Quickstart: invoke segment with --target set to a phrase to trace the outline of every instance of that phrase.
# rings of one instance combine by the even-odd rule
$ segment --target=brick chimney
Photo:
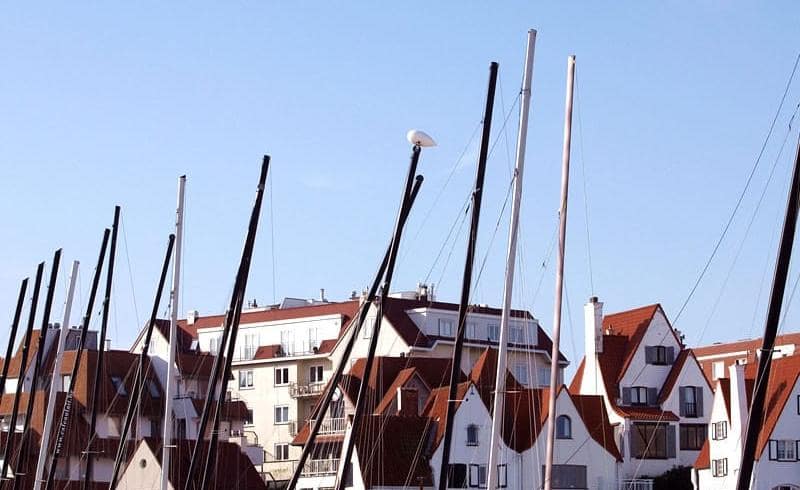
[[[397,415],[404,416],[418,416],[418,411],[419,397],[417,389],[406,387],[399,387],[397,390]]]
[[[602,329],[603,315],[603,303],[599,301],[597,297],[593,296],[589,300],[584,307],[585,333],[585,360],[582,386],[580,388],[582,394],[601,394],[602,390],[600,389],[601,377],[600,369],[596,358],[603,353],[603,333]]]

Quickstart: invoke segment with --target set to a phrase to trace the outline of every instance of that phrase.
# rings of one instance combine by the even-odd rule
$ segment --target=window
[[[712,379],[715,380],[720,378],[724,378],[725,368],[724,361],[717,361],[712,363]]]
[[[71,375],[62,375],[61,380],[62,378],[62,390],[60,391],[67,391],[69,387],[71,380]]]
[[[162,435],[161,432],[161,420],[159,419],[150,419],[150,437],[159,437]]]
[[[587,483],[587,466],[579,465],[553,464],[552,469],[552,474],[551,483],[553,489],[584,489],[588,488]],[[542,466],[542,478],[544,481],[545,468],[546,467]]]
[[[630,432],[630,451],[634,458],[641,459],[663,459],[674,458],[676,455],[675,426],[652,423],[634,423]]]
[[[659,345],[655,346],[645,346],[645,363],[653,365],[670,365],[674,360],[674,347],[670,347]]]
[[[487,465],[469,464],[469,486],[472,488],[485,488],[487,480]]]
[[[497,474],[497,488],[505,488],[508,486],[507,475],[507,464],[499,464],[497,468],[498,469]]]
[[[519,363],[514,366],[514,377],[520,384],[525,385],[529,385],[529,373],[527,364]]]
[[[800,395],[798,395],[797,398],[797,412],[800,416]]]
[[[500,329],[499,324],[493,324],[489,323],[487,329],[488,327],[488,337],[490,341],[498,341],[500,336]]]
[[[161,393],[157,383],[152,379],[148,379],[147,381],[147,385],[148,391],[151,397],[155,399],[157,399],[161,397]]]
[[[274,406],[274,424],[289,424],[289,408],[286,404],[282,406]]]
[[[508,338],[509,343],[521,344],[525,344],[524,333],[524,329],[523,325],[515,324],[510,324],[509,335],[509,340]]]
[[[728,472],[727,458],[712,460],[712,477],[723,477],[727,476]]]
[[[323,366],[311,366],[309,374],[309,382],[313,384],[314,383],[323,383]]]
[[[219,336],[215,336],[210,339],[210,343],[209,350],[211,354],[216,355],[219,353],[220,349],[220,345],[221,339]]]
[[[646,387],[630,387],[630,405],[648,405],[647,392],[648,391]]]
[[[703,415],[703,392],[702,387],[696,386],[681,386],[679,393],[680,415],[684,417],[696,418]]]
[[[467,446],[479,446],[479,429],[477,425],[472,424],[467,427]]]
[[[448,469],[447,484],[448,488],[467,488],[467,468],[466,464],[460,463],[449,464]]]
[[[727,438],[727,421],[721,421],[713,423],[712,428],[712,440],[721,440]]]
[[[551,373],[551,369],[548,367],[538,367],[538,382],[539,386],[549,386],[550,382]]]
[[[454,321],[451,319],[438,319],[438,325],[439,335],[445,337],[454,337]]]
[[[478,339],[478,327],[477,323],[468,321],[467,324],[467,332],[466,334],[467,338],[474,339]]]
[[[242,370],[238,372],[239,380],[239,388],[244,389],[253,388],[254,384],[253,379],[253,370]]]
[[[112,384],[115,390],[117,395],[122,396],[127,396],[127,392],[121,377],[115,376],[111,377]]]
[[[274,451],[274,461],[284,461],[289,459],[289,443],[279,443],[274,445],[275,450]]]
[[[681,424],[679,437],[680,441],[680,450],[700,450],[706,439],[706,427],[702,424]]]
[[[776,461],[798,461],[797,445],[797,441],[793,440],[769,440],[769,459]]]
[[[572,439],[571,419],[565,415],[561,415],[556,418],[556,439]]]
[[[317,352],[320,345],[318,338],[318,328],[308,328],[308,348],[309,352]]]
[[[289,370],[287,366],[283,368],[275,368],[275,385],[277,386],[281,385],[285,385],[289,383]]]
[[[247,409],[246,417],[244,421],[244,425],[253,425],[254,418],[253,411],[252,409]]]
[[[243,341],[241,345],[239,355],[240,355],[240,359],[249,360],[254,358],[259,342],[258,333],[249,333],[243,335]]]

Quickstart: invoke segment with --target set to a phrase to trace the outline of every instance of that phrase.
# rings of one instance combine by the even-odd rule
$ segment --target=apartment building
[[[624,460],[620,472],[622,480],[637,481],[647,486],[654,478],[677,466],[688,467],[696,460],[705,441],[713,396],[712,389],[691,349],[687,349],[667,318],[661,306],[657,304],[608,315],[603,315],[603,303],[592,297],[585,307],[585,355],[570,386],[570,393],[602,396],[615,430],[615,438]]]
[[[755,363],[760,356],[760,350],[762,346],[762,338],[740,340],[733,342],[717,342],[711,345],[694,347],[693,350],[709,382],[714,383],[717,379],[727,377],[730,365]],[[773,353],[773,359],[800,354],[800,332],[777,335]]]
[[[765,411],[757,445],[751,488],[755,490],[795,490],[800,488],[800,396],[800,356],[786,356],[774,360],[767,388]],[[698,490],[719,490],[733,488],[736,484],[741,463],[743,446],[753,388],[757,372],[757,363],[734,363],[728,367],[728,376],[716,378],[716,389],[710,419],[709,436],[694,465],[693,483]]]

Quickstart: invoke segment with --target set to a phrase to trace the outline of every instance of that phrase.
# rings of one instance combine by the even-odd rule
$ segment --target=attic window
[[[559,415],[556,420],[556,439],[572,439],[572,433],[571,420],[568,416],[564,415]]]
[[[122,396],[126,396],[128,395],[121,377],[115,376],[111,377],[112,384],[115,390],[117,395]]]
[[[654,346],[646,346],[645,351],[646,363],[653,365],[670,365],[674,360],[674,347],[669,347],[661,345]]]
[[[467,446],[479,446],[479,429],[477,425],[472,424],[467,427]]]

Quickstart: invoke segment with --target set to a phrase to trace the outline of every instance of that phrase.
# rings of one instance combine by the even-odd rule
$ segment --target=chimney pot
[[[199,314],[197,310],[191,310],[187,312],[187,324],[189,325],[193,325],[199,317]]]

